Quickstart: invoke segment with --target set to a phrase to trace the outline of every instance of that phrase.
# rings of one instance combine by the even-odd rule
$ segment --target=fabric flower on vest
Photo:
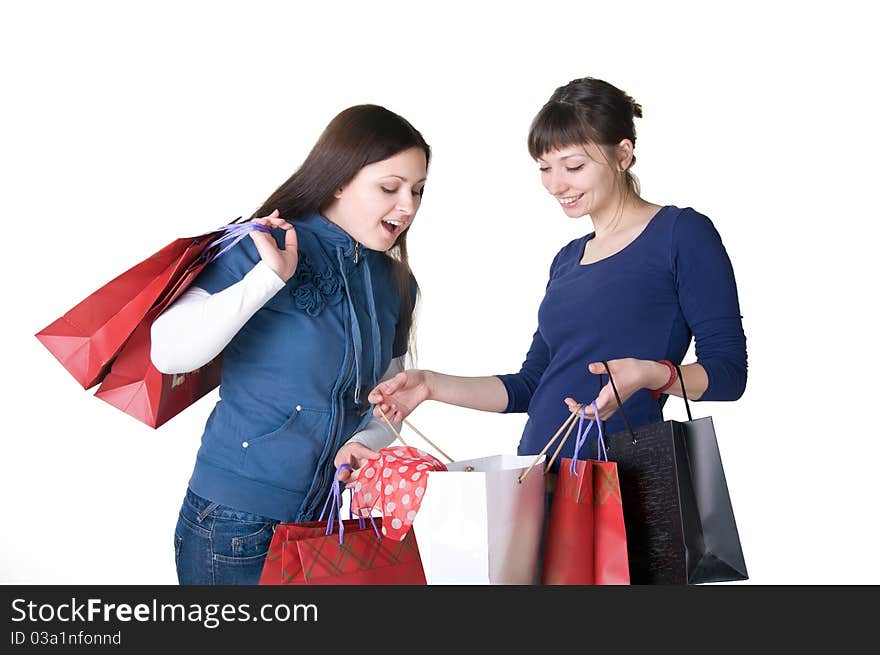
[[[319,273],[315,272],[310,259],[301,256],[294,278],[299,282],[298,286],[291,291],[295,307],[313,317],[318,316],[327,305],[333,306],[341,302],[344,296],[342,281],[336,272],[329,268]]]
[[[428,453],[414,447],[398,446],[379,450],[379,458],[368,462],[360,471],[354,490],[351,507],[354,514],[364,517],[370,516],[373,509],[378,509],[383,517],[382,534],[395,541],[403,540],[413,523],[425,491],[429,471],[446,471],[446,466]]]
[[[323,308],[319,291],[310,283],[299,285],[293,292],[294,303],[296,308],[306,312],[311,317],[317,316]]]
[[[344,296],[342,283],[338,276],[332,271],[328,269],[313,278],[315,284],[323,299],[326,304],[332,306],[340,302]]]

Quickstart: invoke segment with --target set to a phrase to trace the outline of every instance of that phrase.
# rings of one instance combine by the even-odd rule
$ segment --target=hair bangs
[[[532,158],[536,160],[548,152],[572,145],[579,145],[595,141],[593,130],[582,120],[576,107],[567,103],[551,100],[542,108],[533,121],[528,136],[528,149]]]

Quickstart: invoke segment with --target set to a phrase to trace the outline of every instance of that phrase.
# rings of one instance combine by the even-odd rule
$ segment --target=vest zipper
[[[350,353],[345,370],[341,378],[340,392],[336,396],[335,401],[337,406],[330,432],[329,447],[323,452],[319,462],[318,483],[315,488],[315,492],[309,502],[308,514],[310,515],[316,511],[322,500],[322,495],[324,491],[325,481],[326,460],[328,456],[328,451],[339,450],[336,445],[338,428],[340,415],[344,413],[343,399],[346,386],[352,370],[354,358],[356,355],[353,342],[349,341]],[[313,521],[318,519],[312,517]]]

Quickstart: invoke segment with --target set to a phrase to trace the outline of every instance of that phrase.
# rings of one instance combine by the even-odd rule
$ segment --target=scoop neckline
[[[579,268],[587,268],[601,263],[607,261],[620,255],[635,245],[648,231],[651,226],[656,220],[658,216],[672,206],[670,205],[665,205],[660,207],[646,224],[642,230],[637,236],[621,249],[601,259],[584,264],[582,262],[587,244],[591,240],[595,237],[595,231],[589,234],[584,237],[583,245],[579,250],[579,255],[577,263]]]

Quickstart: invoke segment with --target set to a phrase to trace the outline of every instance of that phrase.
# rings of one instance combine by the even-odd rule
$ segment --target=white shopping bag
[[[545,481],[539,470],[545,458],[539,460],[534,471],[520,484],[518,478],[535,460],[535,456],[497,455],[478,459],[449,463],[447,471],[429,471],[426,490],[413,524],[426,577],[427,584],[538,584],[540,577],[539,551],[541,543],[545,509]]]

